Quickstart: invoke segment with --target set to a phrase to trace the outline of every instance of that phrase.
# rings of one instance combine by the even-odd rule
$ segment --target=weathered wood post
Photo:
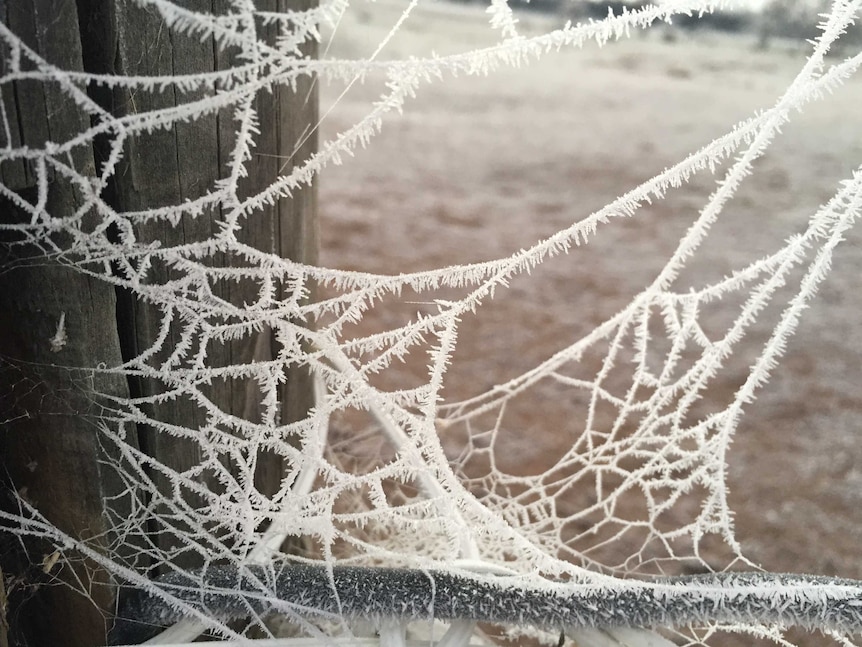
[[[111,536],[103,507],[105,498],[117,493],[118,484],[101,468],[102,453],[94,427],[99,402],[90,401],[87,391],[120,396],[128,393],[123,377],[90,373],[67,368],[118,364],[121,360],[115,313],[114,287],[51,259],[39,259],[42,251],[34,245],[6,245],[21,242],[8,232],[3,239],[0,279],[0,458],[3,489],[0,505],[5,511],[17,505],[9,487],[64,532],[80,538],[103,537],[96,542],[104,546]],[[7,535],[0,538],[0,556],[8,602],[2,610],[9,644],[91,646],[104,640],[107,616],[113,607],[114,593],[104,573],[84,561],[66,561],[64,556],[55,555],[47,542],[23,541]],[[66,141],[90,125],[75,103],[55,86],[28,79],[2,85],[3,108],[10,123],[11,141],[0,142],[3,147],[42,147],[46,141]],[[83,70],[75,3],[35,0],[0,3],[0,20],[13,33],[48,62],[68,70]],[[38,171],[32,166],[21,162],[0,164],[3,186],[33,204],[37,200]],[[48,168],[50,180],[46,209],[56,217],[70,217],[83,201],[71,183]],[[95,167],[92,151],[81,146],[71,160],[79,174],[93,175]],[[20,222],[25,215],[5,196],[0,205],[0,223]],[[49,585],[53,576],[70,584],[79,578],[90,586],[90,599],[68,587]],[[0,58],[4,73],[9,69],[10,48],[5,44]],[[62,319],[65,329],[65,344],[53,343]],[[21,67],[33,70],[25,58]]]
[[[235,140],[236,121],[233,107],[171,128],[129,138],[113,187],[115,206],[118,211],[132,211],[177,204],[200,197],[226,174]],[[167,76],[224,70],[235,62],[237,50],[215,48],[210,40],[168,34],[160,17],[129,0],[89,0],[95,15],[108,15],[108,21],[93,25],[86,39],[85,58],[97,72],[131,76]],[[260,191],[315,150],[316,94],[307,80],[293,92],[283,88],[258,93],[254,103],[261,133],[241,184],[241,199]],[[315,187],[308,187],[254,214],[254,221],[242,230],[242,242],[263,251],[310,263],[316,259]],[[124,354],[130,358],[149,348],[158,336],[162,318],[159,309],[122,292],[118,314]],[[137,240],[159,240],[164,245],[179,245],[212,238],[225,214],[213,208],[201,216],[185,219],[180,227],[159,221],[135,226]],[[173,471],[184,471],[202,462],[199,444],[144,428],[140,432],[141,446]],[[274,357],[272,333],[265,331],[222,345],[212,344],[208,351],[210,366],[224,366]],[[207,395],[225,411],[255,422],[260,409],[259,392],[254,384],[235,381],[212,384]],[[135,114],[168,107],[199,97],[157,92],[143,93],[121,88],[102,98],[114,115]],[[195,430],[204,424],[204,414],[188,400],[176,399],[148,408],[151,418]],[[285,416],[301,417],[310,405],[310,381],[299,370],[289,375],[280,401],[286,404]],[[261,455],[256,479],[259,490],[274,493],[281,481],[280,458]],[[257,286],[242,282],[213,286],[214,293],[235,305],[254,302]],[[185,9],[224,14],[229,3],[223,1],[197,0],[184,4]],[[153,396],[165,388],[153,380],[134,380],[130,387],[134,395]],[[299,3],[273,0],[255,5],[261,10],[302,9]],[[257,25],[259,40],[273,44],[278,33],[274,25]],[[152,282],[159,285],[174,277],[166,266],[153,266]],[[176,538],[169,533],[157,532],[165,549],[177,549]],[[169,493],[170,484],[156,474],[156,484]],[[179,322],[170,329],[174,341],[180,337]],[[173,344],[167,343],[160,357],[170,354]],[[296,149],[307,132],[312,135]]]
[[[104,501],[123,487],[99,462],[104,456],[95,427],[100,407],[90,394],[153,395],[163,387],[153,381],[63,368],[115,366],[152,345],[161,321],[159,310],[127,292],[53,260],[15,264],[20,258],[41,253],[35,246],[8,246],[16,240],[6,237],[0,262],[0,465],[4,489],[0,509],[15,508],[13,489],[63,531],[75,537],[101,537],[104,546],[113,539]],[[155,11],[132,0],[30,0],[23,2],[0,0],[0,23],[57,68],[103,74],[168,76],[225,69],[237,54],[197,35],[178,34],[167,27]],[[107,575],[92,564],[81,563],[76,570],[61,555],[48,575],[40,572],[53,558],[41,543],[0,535],[0,561],[10,602],[0,613],[0,638],[30,644],[103,645],[116,601],[116,591]],[[232,109],[127,140],[120,165],[103,197],[119,213],[182,203],[201,195],[223,177],[234,137]],[[261,133],[241,189],[247,196],[259,191],[316,150],[317,97],[313,82],[304,78],[295,91],[280,86],[255,98]],[[57,87],[28,80],[1,83],[3,107],[12,127],[0,147],[40,147],[48,141],[65,141],[89,127],[89,116]],[[316,261],[316,190],[312,185],[269,206],[244,229],[244,242],[261,250],[308,263]],[[90,85],[89,96],[116,117],[171,106],[189,99],[175,90],[148,93]],[[136,224],[136,236],[170,245],[211,237],[222,214],[216,209],[171,227],[161,223]],[[144,426],[136,433],[140,448],[172,469],[182,470],[200,461],[199,447],[192,441],[168,437]],[[273,357],[277,350],[272,332],[266,331],[210,349],[210,361],[220,366]],[[207,395],[225,411],[254,420],[260,406],[254,384],[214,383]],[[311,379],[299,368],[291,372],[280,396],[286,420],[302,418],[311,403]],[[32,202],[37,199],[38,175],[27,163],[0,163],[3,187]],[[150,418],[193,429],[201,424],[201,412],[179,398],[148,409]],[[83,201],[69,181],[52,175],[47,209],[54,217],[72,214]],[[94,177],[104,160],[106,142],[98,140],[76,149],[74,162],[77,173]],[[263,492],[275,491],[282,477],[279,457],[261,455],[255,481]],[[233,303],[248,301],[256,288],[241,284],[212,286]],[[228,10],[225,0],[189,0],[183,7],[218,14]],[[268,0],[255,5],[269,11],[308,8],[309,1]],[[0,205],[0,223],[18,222],[24,216],[7,196]],[[63,586],[39,586],[51,574],[90,589],[88,597]],[[173,538],[155,527],[153,541],[163,549],[176,548]],[[256,26],[258,38],[274,43],[277,27],[262,23]],[[0,54],[0,76],[9,68],[12,53],[6,39]],[[67,341],[60,350],[51,345],[63,316]],[[154,267],[152,282],[169,280],[170,268]]]

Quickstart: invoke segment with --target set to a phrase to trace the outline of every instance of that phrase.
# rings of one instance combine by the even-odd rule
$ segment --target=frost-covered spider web
[[[299,601],[280,599],[275,579],[256,578],[253,598],[268,600],[268,611],[248,601],[246,620],[228,623],[217,602],[160,586],[151,576],[178,573],[193,591],[207,591],[217,567],[281,564],[283,544],[295,560],[314,563],[430,569],[458,575],[504,574],[541,587],[548,579],[622,590],[622,579],[716,568],[704,550],[718,551],[719,568],[748,564],[735,537],[727,484],[728,450],[743,413],[775,370],[790,337],[862,207],[862,169],[855,167],[802,227],[779,233],[777,246],[729,274],[701,280],[687,272],[752,169],[797,112],[829,96],[859,69],[862,53],[826,59],[831,47],[859,16],[861,2],[834,2],[802,68],[774,101],[704,146],[592,213],[573,212],[570,225],[505,257],[435,269],[384,274],[332,269],[274,254],[265,237],[282,235],[262,213],[296,195],[330,165],[359,163],[350,159],[428,88],[457,76],[483,76],[530,63],[557,50],[609,45],[684,13],[714,10],[719,2],[667,2],[612,17],[525,34],[507,3],[494,0],[488,9],[490,44],[453,53],[389,59],[386,44],[408,25],[420,2],[409,3],[373,50],[345,60],[326,56],[344,17],[362,6],[337,0],[309,10],[265,10],[240,0],[198,10],[164,0],[137,0],[155,25],[153,38],[210,45],[223,64],[207,74],[170,69],[161,75],[113,75],[59,69],[3,25],[3,91],[16,83],[39,82],[76,109],[82,127],[74,137],[29,144],[4,107],[2,164],[26,164],[30,190],[3,184],[0,193],[21,218],[2,224],[19,267],[53,261],[113,285],[148,318],[150,334],[121,365],[69,368],[73,383],[99,407],[95,423],[106,464],[122,487],[104,503],[112,529],[105,544],[55,528],[22,496],[19,514],[2,513],[4,532],[46,538],[66,560],[87,559],[125,586],[144,589],[191,616],[173,635],[188,638],[203,628],[239,638],[284,635],[337,639],[361,633],[347,618],[310,618]],[[623,308],[585,334],[565,340],[530,370],[462,397],[447,388],[448,368],[458,351],[459,334],[515,282],[541,281],[541,267],[564,254],[576,257],[615,221],[645,218],[645,208],[706,175],[714,187],[658,270]],[[375,81],[383,86],[381,97],[351,125],[302,159],[282,155],[266,185],[249,186],[244,179],[257,162],[265,102],[289,89],[311,99],[316,83],[337,86],[341,97]],[[207,123],[225,133],[219,174],[175,203],[162,203],[157,192],[115,196],[129,160],[190,123]],[[556,435],[561,449],[538,470],[513,468],[512,454],[539,433]],[[94,392],[87,375],[120,374],[134,386],[129,397]],[[295,380],[314,386],[314,405],[306,411],[289,411],[285,383]],[[754,356],[738,357],[756,322],[769,315],[775,322]],[[130,107],[114,115],[91,88],[128,93]],[[541,408],[549,396],[566,414],[558,428],[541,429]],[[730,366],[736,371],[736,389],[714,398],[709,390]],[[781,640],[779,629],[769,623],[731,628]],[[454,623],[446,640],[465,645],[475,627]],[[75,196],[75,208],[55,213],[56,193],[63,188]],[[62,321],[49,343],[61,353],[71,323]],[[557,635],[509,625],[505,631],[555,641]],[[192,446],[192,461],[176,462],[170,448]],[[295,152],[315,134],[318,123],[295,136]],[[706,631],[679,640],[705,641],[717,627],[705,617]],[[81,163],[82,150],[97,150],[97,164]],[[321,39],[321,57],[308,56],[308,43]],[[605,644],[586,633],[573,636],[583,644]],[[411,380],[400,370],[403,362],[414,368]],[[525,423],[524,408],[539,413]]]

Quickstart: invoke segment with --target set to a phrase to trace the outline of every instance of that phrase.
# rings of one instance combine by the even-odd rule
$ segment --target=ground
[[[671,41],[655,33],[608,45],[556,53],[529,67],[424,86],[402,115],[387,120],[381,134],[342,166],[327,168],[320,184],[322,263],[331,267],[381,273],[397,273],[504,257],[575,222],[776,101],[806,59],[799,49],[756,50],[756,36],[684,35]],[[858,441],[862,403],[857,386],[862,380],[862,329],[856,287],[862,264],[859,231],[852,231],[773,377],[742,418],[729,458],[729,484],[737,537],[747,558],[766,569],[862,577],[857,541],[862,534],[862,445]],[[604,226],[591,244],[543,265],[534,275],[517,280],[461,328],[458,353],[447,376],[445,398],[459,400],[528,370],[621,309],[661,268],[721,175],[702,174],[633,218]],[[833,96],[798,115],[756,167],[682,280],[696,282],[730,273],[802,228],[809,215],[857,168],[862,155],[862,125],[854,106],[862,105],[862,80],[855,79]],[[471,49],[494,39],[480,10],[436,3],[412,18],[380,53],[379,59]],[[353,8],[329,41],[328,58],[367,57],[396,21],[404,5],[385,1]],[[563,442],[555,432],[569,416],[550,393],[518,421],[532,432],[527,441],[512,446],[510,470],[538,471]],[[365,115],[381,89],[371,81],[342,93],[343,85],[322,86],[322,137],[332,137]],[[772,328],[767,318],[740,350],[739,367],[712,387],[709,396],[721,401],[736,389]],[[549,18],[523,14],[520,25],[526,34],[546,28]],[[375,311],[372,327],[392,325],[384,311]]]

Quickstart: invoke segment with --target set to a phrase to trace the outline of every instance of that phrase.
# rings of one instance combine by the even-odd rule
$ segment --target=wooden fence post
[[[97,404],[86,397],[91,390],[112,395],[152,395],[161,387],[150,380],[126,381],[115,376],[96,376],[53,367],[115,365],[151,346],[160,325],[160,312],[127,292],[53,262],[0,273],[0,421],[5,422],[0,438],[0,465],[7,490],[3,506],[13,505],[7,488],[14,488],[64,531],[75,536],[112,536],[104,501],[123,486],[98,463],[103,454],[94,425]],[[156,12],[129,0],[0,0],[0,21],[48,61],[61,68],[107,74],[165,75],[207,72],[227,67],[235,53],[167,29]],[[216,179],[223,176],[234,135],[232,110],[129,140],[105,198],[119,212],[182,203],[212,189]],[[16,538],[0,534],[0,556],[8,594],[12,585],[29,599],[19,601],[12,590],[6,619],[12,626],[8,638],[30,644],[101,645],[116,602],[116,590],[94,565],[84,565],[74,573],[86,586],[104,582],[89,599],[64,587],[29,587],[41,566],[40,543],[26,544],[29,554],[21,554]],[[302,80],[295,91],[280,87],[256,98],[261,134],[241,190],[250,196],[316,151],[317,95],[312,81]],[[55,87],[33,81],[18,81],[0,86],[4,106],[13,123],[11,146],[40,147],[45,141],[63,141],[89,126],[88,117]],[[268,207],[244,232],[245,242],[265,251],[311,264],[317,259],[316,188],[311,185]],[[117,116],[169,106],[189,98],[171,92],[138,93],[90,87],[90,96]],[[139,447],[172,469],[183,470],[201,460],[197,444],[139,428]],[[158,223],[137,225],[136,236],[174,244],[210,237],[223,214],[216,210],[173,227]],[[278,352],[272,332],[214,347],[209,359],[218,366],[272,357]],[[253,384],[214,384],[208,395],[226,411],[254,420],[260,405]],[[300,419],[312,404],[311,379],[303,370],[293,368],[281,394],[285,420]],[[200,412],[183,400],[152,406],[147,412],[152,418],[193,429],[203,424]],[[32,200],[36,184],[33,168],[5,162],[0,166],[4,186]],[[48,208],[54,216],[72,213],[81,200],[68,182],[53,178]],[[256,482],[261,491],[274,492],[283,477],[279,457],[262,455]],[[106,153],[105,142],[77,153],[76,170],[93,176]],[[254,285],[214,286],[236,304],[253,295]],[[267,0],[256,5],[263,10],[304,9],[310,1]],[[189,0],[184,7],[214,13],[225,11],[225,0]],[[49,343],[64,313],[68,343],[56,354]],[[1,204],[0,223],[21,217],[9,204]],[[156,544],[168,550],[177,543],[154,527]],[[259,25],[259,37],[275,42],[275,26]],[[155,267],[153,282],[169,279],[170,269]],[[196,555],[178,556],[178,563],[194,563]],[[11,53],[4,45],[0,61],[3,66]],[[92,379],[84,393],[76,381]],[[15,254],[34,253],[32,248],[15,248]],[[16,260],[7,254],[0,263]]]
[[[104,513],[104,500],[119,493],[122,486],[100,461],[107,458],[94,427],[100,404],[89,397],[96,392],[113,396],[128,394],[124,378],[67,368],[118,364],[121,359],[116,327],[114,288],[50,259],[14,268],[15,264],[41,253],[35,246],[6,246],[17,241],[10,233],[3,239],[0,281],[0,468],[2,472],[2,510],[16,506],[10,487],[62,531],[104,547],[111,539],[111,529]],[[87,646],[103,643],[116,592],[105,573],[74,554],[56,555],[46,541],[18,541],[11,535],[0,536],[0,555],[7,597],[2,630],[10,644]],[[0,145],[40,147],[47,141],[66,141],[90,125],[86,117],[59,86],[24,80],[2,85],[2,99],[14,140]],[[81,47],[75,2],[33,1],[0,3],[0,21],[48,62],[70,70],[82,70]],[[46,209],[56,217],[70,217],[84,201],[70,182],[47,169],[50,179]],[[0,165],[3,184],[34,204],[37,196],[37,170],[22,163]],[[94,175],[93,151],[81,146],[69,159],[80,174]],[[0,206],[0,223],[20,222],[24,215],[6,198]],[[88,597],[67,586],[57,586],[57,580],[88,589]],[[10,52],[5,45],[0,58],[6,70]],[[56,341],[57,331],[65,329],[65,344]],[[23,69],[33,69],[25,60]]]

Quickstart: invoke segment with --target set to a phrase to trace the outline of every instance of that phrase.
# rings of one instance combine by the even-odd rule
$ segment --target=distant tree
[[[813,40],[819,35],[818,25],[820,15],[830,12],[830,0],[769,0],[762,11],[759,26],[759,46],[764,49],[769,47],[774,38],[800,39]],[[862,42],[862,25],[856,24],[851,26],[829,53],[833,56],[842,56],[848,46]]]

